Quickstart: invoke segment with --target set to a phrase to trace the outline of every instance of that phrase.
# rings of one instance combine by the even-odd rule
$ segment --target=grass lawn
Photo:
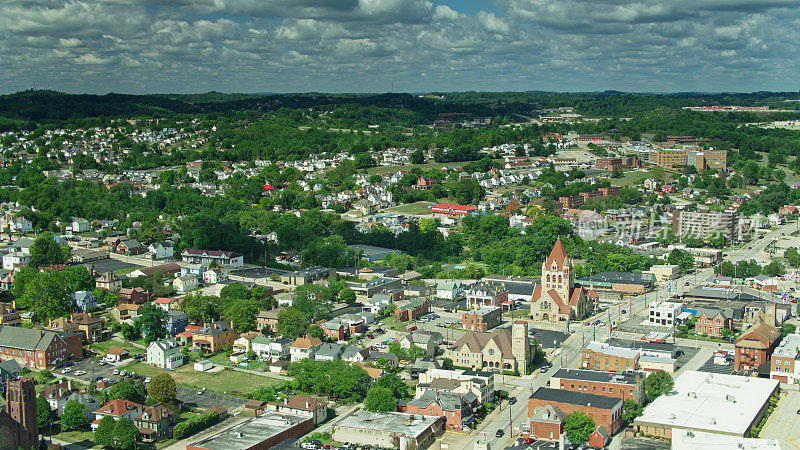
[[[387,208],[386,212],[393,212],[407,214],[422,215],[426,215],[430,214],[430,209],[429,205],[434,204],[431,202],[421,201],[417,202],[408,204],[400,205],[391,208]]]
[[[84,443],[93,442],[93,434],[91,431],[81,430],[76,431],[65,431],[53,436],[57,438],[68,442],[77,443]]]
[[[403,332],[407,332],[412,323],[410,322],[401,322],[396,319],[392,316],[389,316],[381,320],[385,323],[384,328],[389,328],[394,330]]]
[[[120,341],[114,340],[107,340],[109,341],[98,342],[91,344],[92,351],[103,354],[107,353],[108,348],[113,346],[122,348],[129,351],[131,354],[138,353],[144,353],[145,350]]]
[[[138,269],[140,268],[138,267],[131,267],[129,268],[119,269],[112,272],[116,275],[120,276],[125,275]]]
[[[226,393],[232,395],[250,394],[262,386],[275,386],[281,383],[281,380],[228,370],[212,373],[198,372],[193,370],[193,364],[187,364],[173,371],[167,371],[179,385],[195,389],[205,388],[210,391],[217,393]],[[142,363],[126,365],[125,370],[147,377],[154,377],[165,370]]]
[[[649,172],[631,171],[629,172],[624,172],[622,178],[610,178],[611,184],[617,186],[629,186],[638,184],[642,182],[649,177]]]

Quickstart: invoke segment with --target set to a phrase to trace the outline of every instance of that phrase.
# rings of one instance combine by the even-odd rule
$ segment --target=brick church
[[[594,305],[588,290],[575,283],[574,267],[571,259],[567,254],[559,237],[551,252],[542,265],[541,281],[535,288],[531,300],[531,316],[535,321],[556,323],[560,321],[581,319],[589,315],[594,309]]]
[[[33,379],[18,378],[13,380],[8,380],[6,387],[6,405],[5,410],[0,411],[0,449],[12,449],[37,450],[39,442],[36,403],[36,396]]]

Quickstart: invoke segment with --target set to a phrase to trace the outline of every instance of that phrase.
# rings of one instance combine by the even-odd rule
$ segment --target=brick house
[[[84,334],[86,341],[93,342],[101,338],[103,330],[103,320],[86,313],[73,313],[70,318],[70,322],[77,326],[77,331]]]
[[[437,392],[427,391],[419,398],[406,401],[401,401],[398,405],[398,411],[407,413],[438,417],[444,417],[446,428],[450,430],[461,430],[468,426],[470,422],[474,420],[473,410],[477,405],[477,398],[474,394],[470,393],[464,395],[447,392]]]
[[[617,432],[621,426],[621,418],[623,401],[617,398],[579,392],[573,392],[550,388],[540,387],[529,397],[528,406],[528,416],[527,433],[523,425],[522,433],[524,438],[532,435],[530,430],[537,427],[532,420],[537,409],[548,406],[555,407],[566,416],[576,411],[582,411],[592,418],[596,425],[601,426],[612,434]]]
[[[83,356],[83,335],[75,332],[60,332],[31,329],[2,325],[0,329],[0,356],[3,360],[12,359],[16,360],[20,366],[41,369],[50,368],[66,361]]]
[[[278,315],[286,309],[282,307],[278,307],[269,310],[265,310],[259,311],[256,317],[256,327],[257,331],[262,331],[266,329],[268,331],[274,333],[277,325],[278,319]]]
[[[735,370],[748,372],[756,370],[761,364],[769,364],[771,356],[781,337],[781,331],[776,327],[759,321],[758,324],[752,326],[743,332],[735,341]]]
[[[539,439],[557,441],[562,430],[562,424],[567,415],[562,411],[556,407],[550,404],[538,407],[534,407],[533,411],[529,411],[530,415],[527,422],[522,428],[522,437],[528,437],[535,436]]]
[[[427,299],[421,298],[416,298],[408,301],[406,304],[395,309],[394,314],[395,318],[399,321],[411,321],[428,314],[430,311],[430,304]]]
[[[501,324],[502,310],[500,307],[482,307],[462,313],[462,328],[466,330],[485,332]]]
[[[733,326],[731,317],[722,309],[700,308],[697,313],[697,317],[695,327],[695,333],[700,334],[705,334],[712,337],[723,337],[723,329],[732,330]]]
[[[120,303],[139,304],[144,303],[147,299],[147,293],[140,287],[136,287],[134,288],[123,288],[119,290],[118,294],[120,298]]]
[[[326,337],[339,341],[344,339],[348,333],[348,326],[340,319],[335,318],[321,324],[321,328]]]

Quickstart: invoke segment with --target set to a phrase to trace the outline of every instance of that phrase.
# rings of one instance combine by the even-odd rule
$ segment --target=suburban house
[[[70,294],[70,298],[71,297],[74,303],[75,310],[82,312],[87,312],[95,307],[95,301],[92,292],[88,291],[77,291]]]
[[[166,325],[167,331],[169,335],[173,336],[182,332],[185,330],[189,322],[188,317],[185,312],[178,310],[169,310],[167,313]]]
[[[274,333],[277,325],[278,319],[279,314],[286,309],[282,307],[278,307],[268,310],[260,310],[256,316],[256,330],[261,331],[266,330],[271,333]]]
[[[110,416],[116,420],[123,418],[133,421],[141,412],[143,406],[137,403],[122,399],[118,399],[110,401],[101,407],[94,411],[95,420],[91,422],[91,427],[93,431],[97,428],[101,419],[105,416]]]
[[[186,275],[175,278],[173,281],[173,286],[175,290],[181,293],[185,293],[194,290],[198,288],[198,278],[193,275]]]
[[[138,317],[139,313],[140,305],[136,304],[123,303],[119,303],[112,308],[109,314],[114,318],[116,322],[120,322]]]
[[[50,407],[50,409],[56,411],[56,415],[60,417],[60,413],[67,401],[67,397],[72,393],[76,391],[73,387],[71,381],[62,381],[52,385],[46,386],[40,391],[40,395],[45,399]]]
[[[152,259],[158,260],[168,258],[174,257],[174,249],[172,241],[164,241],[162,242],[158,242],[148,245],[148,253],[150,254]]]
[[[115,252],[125,255],[136,255],[144,253],[147,251],[147,248],[145,247],[135,239],[128,239],[120,242],[116,245]]]
[[[140,304],[147,301],[148,294],[140,287],[133,288],[123,288],[118,291],[118,295],[120,298],[120,303]]]
[[[417,331],[405,335],[398,341],[401,347],[407,350],[414,346],[420,347],[423,351],[423,357],[434,356],[436,348],[436,338],[429,333]]]
[[[192,249],[184,249],[181,253],[182,261],[197,264],[209,265],[213,262],[222,267],[239,268],[243,268],[243,255],[229,251]]]
[[[263,360],[281,361],[288,360],[290,356],[290,346],[293,342],[292,340],[284,338],[269,338],[263,335],[260,335],[251,341],[251,349]]]
[[[75,313],[70,316],[70,322],[77,327],[77,331],[84,334],[86,341],[90,342],[94,342],[102,338],[103,330],[103,320],[84,312],[79,313]]]
[[[260,333],[253,331],[240,334],[238,338],[234,341],[233,348],[233,352],[236,354],[242,353],[246,354],[248,352],[252,350],[252,341],[261,335]]]
[[[219,320],[209,324],[198,330],[194,331],[192,338],[192,350],[205,354],[212,354],[220,351],[227,346],[233,346],[235,338],[235,333],[230,322]]]
[[[206,284],[216,284],[229,280],[228,273],[227,269],[217,267],[207,270],[203,274],[203,279]]]
[[[14,309],[12,303],[0,302],[0,325],[17,325],[21,324],[21,320],[20,313]]]
[[[322,343],[316,350],[314,353],[314,360],[321,361],[331,361],[336,360],[340,358],[344,350],[344,346],[340,344],[334,343]]]
[[[322,341],[317,338],[307,335],[298,338],[289,346],[291,363],[308,358],[313,358],[316,351],[322,345]]]
[[[133,423],[137,428],[142,438],[142,442],[152,443],[173,437],[172,436],[172,430],[177,420],[177,414],[161,404],[157,404],[152,406],[141,406],[141,412],[133,419]]]
[[[109,271],[95,278],[96,287],[106,290],[113,293],[116,293],[120,291],[122,287],[122,278],[117,276],[113,272]]]
[[[152,342],[147,348],[146,353],[146,363],[165,369],[174,369],[183,365],[184,360],[180,345],[175,339],[169,338]]]

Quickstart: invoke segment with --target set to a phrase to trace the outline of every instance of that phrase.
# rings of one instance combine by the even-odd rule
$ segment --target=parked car
[[[496,432],[496,437],[501,437],[505,434],[504,433],[503,429],[498,429]]]
[[[408,331],[416,331],[419,329],[415,326],[412,326],[408,328]]]
[[[72,369],[68,367],[66,368],[65,368],[61,370],[61,374],[65,374],[71,372],[72,370]]]
[[[514,405],[517,401],[517,398],[512,396],[508,398],[508,401],[510,405]]]
[[[76,371],[74,375],[78,376],[85,375],[86,373],[86,372],[82,370],[77,370],[79,371]]]

